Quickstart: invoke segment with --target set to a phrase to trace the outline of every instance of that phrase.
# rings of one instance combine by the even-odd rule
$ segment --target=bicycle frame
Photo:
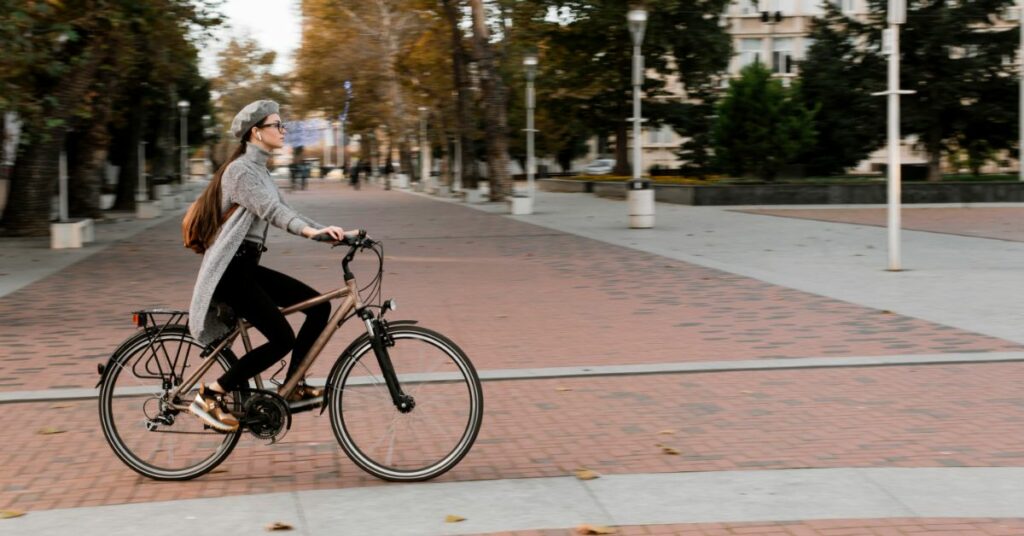
[[[302,378],[319,356],[323,349],[343,323],[344,317],[354,310],[363,309],[354,277],[346,282],[346,286],[285,308],[280,311],[286,316],[335,299],[344,298],[340,306],[332,316],[293,375],[287,378],[279,393],[283,397],[287,398],[294,390]],[[210,352],[210,356],[215,355],[231,345],[240,334],[247,353],[252,350],[247,331],[253,326],[246,321],[239,319],[238,326]],[[173,400],[180,398],[181,394],[192,389],[199,380],[215,363],[215,359],[206,359],[204,363],[194,371],[192,375],[169,394],[168,399]],[[375,336],[370,319],[365,319],[368,335]],[[261,375],[256,375],[255,380],[259,389],[263,388]],[[181,406],[175,405],[176,409],[187,410],[188,404]]]

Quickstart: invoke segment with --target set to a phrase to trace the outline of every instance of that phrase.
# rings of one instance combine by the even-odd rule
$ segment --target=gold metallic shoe
[[[223,398],[223,394],[208,390],[204,384],[200,384],[200,388],[195,400],[189,407],[190,412],[198,417],[211,427],[221,432],[232,432],[237,430],[239,426],[239,420],[227,410]]]
[[[304,406],[314,402],[318,403],[322,402],[323,394],[323,389],[310,386],[303,381],[299,382],[291,394],[286,398],[290,405],[294,405]]]

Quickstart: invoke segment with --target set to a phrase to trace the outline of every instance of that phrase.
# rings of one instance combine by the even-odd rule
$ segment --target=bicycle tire
[[[228,457],[236,445],[242,433],[241,429],[230,434],[210,433],[210,437],[221,437],[221,443],[211,455],[194,464],[176,469],[161,468],[142,459],[124,439],[119,431],[113,405],[115,398],[132,398],[132,396],[115,397],[114,393],[117,382],[131,360],[137,357],[139,353],[158,343],[169,344],[185,342],[199,349],[209,349],[191,337],[187,325],[172,325],[159,328],[150,328],[135,334],[123,343],[109,361],[100,385],[99,408],[101,425],[105,438],[116,456],[130,468],[143,476],[156,480],[176,481],[193,479],[203,475],[214,469]],[[226,370],[237,360],[228,348],[215,356],[221,369]],[[237,391],[232,394],[236,405],[241,398]],[[192,415],[182,414],[181,419],[195,419]]]
[[[431,480],[452,469],[468,454],[481,428],[484,406],[482,386],[475,369],[466,354],[451,340],[436,332],[419,326],[403,325],[389,328],[389,333],[395,341],[395,346],[389,349],[395,369],[403,383],[403,389],[409,394],[418,393],[427,385],[451,384],[450,392],[460,393],[464,386],[467,402],[465,425],[450,449],[441,456],[422,465],[408,468],[394,467],[391,461],[383,461],[373,454],[356,432],[357,425],[346,417],[346,393],[351,394],[350,406],[356,401],[366,399],[355,396],[356,390],[365,386],[367,376],[355,377],[352,373],[361,364],[374,377],[372,370],[377,361],[368,337],[364,335],[350,345],[335,364],[327,381],[327,404],[334,435],[349,458],[364,471],[382,480],[407,482]],[[410,341],[420,341],[440,351],[456,368],[456,372],[447,372],[455,379],[433,381],[427,376],[420,377],[418,381],[407,382],[402,373],[406,365],[403,352],[395,350]],[[369,409],[374,413],[364,420],[368,423],[379,422],[378,415],[393,415],[392,425],[402,416],[388,397],[379,391],[383,380],[369,383],[375,387],[369,391],[378,393],[378,405]],[[408,415],[423,411],[424,398]],[[460,422],[463,417],[457,415],[452,421]],[[370,364],[362,362],[365,357],[371,360]],[[417,379],[411,372],[407,377]],[[357,378],[364,378],[359,384]]]

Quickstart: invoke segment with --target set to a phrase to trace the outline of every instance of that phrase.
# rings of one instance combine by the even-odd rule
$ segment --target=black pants
[[[329,319],[331,307],[328,302],[303,310],[306,318],[297,336],[279,309],[318,296],[318,292],[301,282],[284,274],[259,265],[260,251],[249,242],[244,243],[225,271],[213,295],[214,300],[226,303],[234,310],[235,314],[251,323],[268,341],[240,358],[239,362],[218,379],[218,383],[227,391],[236,389],[283,358],[291,349],[292,355],[289,370],[289,378],[306,355],[317,337],[324,329]]]

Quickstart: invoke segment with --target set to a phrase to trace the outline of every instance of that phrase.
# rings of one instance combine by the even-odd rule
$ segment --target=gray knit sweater
[[[226,211],[233,203],[240,206],[221,228],[213,243],[205,252],[194,288],[189,313],[189,326],[191,334],[203,344],[208,344],[232,329],[220,320],[211,304],[214,291],[237,250],[254,224],[262,220],[298,236],[306,226],[321,228],[326,227],[297,212],[286,204],[280,191],[272,179],[266,166],[270,153],[249,143],[244,154],[227,166],[221,180],[222,211]]]

